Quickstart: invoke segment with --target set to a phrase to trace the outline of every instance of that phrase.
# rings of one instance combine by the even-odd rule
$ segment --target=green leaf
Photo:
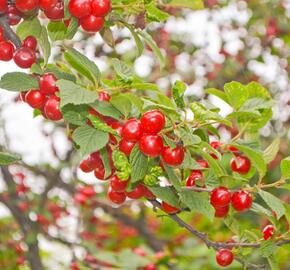
[[[1,166],[13,164],[14,163],[21,160],[21,157],[18,155],[16,155],[8,153],[0,152],[0,164]]]
[[[180,177],[177,176],[173,168],[169,167],[168,165],[164,164],[164,168],[168,176],[168,179],[169,181],[174,187],[177,191],[181,191],[181,182]]]
[[[112,31],[109,27],[103,27],[100,31],[100,33],[105,43],[108,45],[112,48],[116,47],[115,46],[115,42]]]
[[[258,193],[268,206],[271,209],[276,213],[277,217],[277,219],[280,219],[285,213],[285,208],[282,201],[281,200],[270,193],[260,189],[259,188]]]
[[[23,40],[28,36],[33,35],[31,36],[39,37],[41,33],[42,29],[39,19],[37,17],[33,17],[35,18],[28,20],[24,20],[17,28],[16,32],[20,39]]]
[[[109,157],[108,152],[106,147],[105,147],[101,149],[100,152],[101,159],[102,159],[105,170],[105,174],[104,178],[106,179],[111,175],[112,171]]]
[[[131,183],[134,183],[138,181],[143,179],[147,173],[148,165],[148,158],[139,150],[139,146],[137,144],[133,149],[130,155],[131,172]]]
[[[231,83],[226,83],[224,86],[224,90],[227,96],[227,99],[233,108],[237,110],[238,109],[243,105],[248,98],[248,93],[245,86],[237,82],[229,82]]]
[[[59,87],[61,102],[61,107],[62,107],[68,104],[80,105],[81,104],[87,104],[92,103],[98,99],[98,96],[96,92],[89,91],[74,83],[70,81],[61,79],[57,82],[57,86]]]
[[[74,141],[80,148],[80,152],[82,156],[85,156],[91,153],[99,150],[103,148],[108,143],[109,137],[108,133],[101,131],[87,125],[85,125],[80,127],[75,130],[72,137]]]
[[[204,1],[200,0],[172,0],[170,1],[169,2],[169,6],[175,7],[190,8],[195,10],[198,9],[203,9],[204,7]]]
[[[196,135],[193,134],[193,133],[182,128],[178,129],[174,132],[179,136],[182,141],[184,146],[192,146],[200,143],[201,141],[200,137]]]
[[[275,253],[277,247],[276,247],[275,243],[271,240],[265,240],[267,241],[262,241],[260,249],[261,255],[261,256],[265,258],[269,257]]]
[[[48,34],[46,28],[47,27],[42,26],[41,29],[40,35],[36,36],[38,43],[42,52],[42,53],[44,60],[44,64],[46,65],[51,54],[51,46],[48,38]]]
[[[184,95],[184,93],[187,87],[184,83],[180,81],[176,81],[173,87],[172,92],[173,97],[176,105],[177,105],[178,108],[183,109],[185,108]]]
[[[129,98],[126,95],[122,94],[118,94],[120,95],[115,95],[111,97],[110,103],[125,116],[126,119],[129,115],[131,111],[132,105]]]
[[[150,2],[152,3],[148,4],[145,6],[146,10],[146,16],[148,21],[153,22],[151,21],[161,22],[167,20],[169,16],[169,14],[164,12],[155,6],[154,2]]]
[[[248,94],[248,98],[263,98],[268,100],[271,99],[271,96],[268,90],[258,83],[256,82],[250,82],[246,87]]]
[[[268,164],[274,160],[278,153],[280,148],[280,140],[279,138],[275,138],[272,143],[265,149],[263,153],[263,157],[266,163]]]
[[[190,210],[199,212],[206,216],[209,220],[213,220],[215,215],[215,211],[209,201],[209,195],[205,193],[201,192],[197,192],[190,190],[188,190],[184,189],[180,194],[181,201],[190,208]]]
[[[128,82],[133,80],[133,73],[131,68],[126,64],[115,58],[111,60],[115,71],[119,77],[121,77],[124,81]]]
[[[277,262],[277,260],[275,256],[271,255],[272,256],[267,257],[268,262],[270,266],[270,269],[273,270],[280,270],[280,268]]]
[[[100,79],[100,72],[96,64],[85,56],[76,50],[72,48],[66,50],[64,54],[65,59],[74,69],[87,78],[95,85],[97,86]]]
[[[168,186],[164,187],[159,187],[147,187],[156,197],[165,202],[175,207],[181,208],[180,207],[179,199],[176,193],[172,188]]]
[[[38,89],[39,87],[38,83],[37,78],[31,76],[25,73],[19,72],[10,72],[12,73],[7,73],[1,77],[0,84],[0,88],[10,91],[17,91],[17,92],[30,90],[31,89]]]
[[[227,94],[226,96],[225,92],[222,91],[214,88],[208,88],[210,89],[206,89],[205,92],[209,94],[213,95],[221,99],[225,102],[229,104],[230,106],[229,100],[228,102]]]
[[[72,74],[65,72],[59,69],[60,68],[52,64],[48,64],[46,70],[45,68],[45,73],[50,72],[51,72],[55,75],[58,80],[62,79],[67,80],[74,82],[76,82],[76,77]]]
[[[128,29],[131,33],[135,41],[137,48],[138,52],[138,56],[141,56],[144,50],[144,46],[143,43],[140,38],[134,27],[124,21],[121,22],[128,28]]]
[[[88,106],[86,105],[77,105],[70,104],[63,106],[61,109],[63,116],[64,120],[74,125],[78,125],[78,126],[86,124],[86,120],[88,115]]]
[[[108,102],[97,101],[92,104],[90,104],[91,107],[101,114],[105,116],[111,117],[117,120],[121,120],[120,119],[122,115],[113,105]]]
[[[290,178],[290,157],[288,157],[282,160],[280,165],[282,177],[286,179]]]
[[[77,19],[73,17],[71,17],[70,20],[69,26],[67,28],[66,35],[66,39],[72,39],[75,35],[78,29],[78,19]]]
[[[50,22],[49,22],[47,27],[48,33],[49,36],[52,41],[63,40],[65,39],[67,31],[67,28],[63,21],[52,21]]]

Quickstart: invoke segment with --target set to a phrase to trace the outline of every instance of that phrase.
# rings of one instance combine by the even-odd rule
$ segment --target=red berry
[[[238,150],[237,148],[232,146],[228,146],[228,150],[234,153],[235,153],[239,152],[239,148]]]
[[[91,186],[82,186],[78,188],[78,192],[86,196],[87,197],[93,197],[97,194],[96,193],[93,187]]]
[[[42,93],[46,95],[53,95],[59,90],[57,86],[56,85],[57,79],[54,74],[50,73],[45,73],[47,74],[42,75],[39,80],[39,88]]]
[[[215,217],[220,218],[224,217],[228,214],[229,210],[229,205],[225,205],[227,206],[216,208],[215,209]]]
[[[139,147],[142,153],[152,158],[154,158],[160,155],[162,151],[163,147],[163,138],[158,135],[143,135],[140,140]]]
[[[99,152],[94,152],[86,159],[81,162],[80,167],[81,170],[86,173],[91,172],[97,168],[97,167],[102,166],[103,166],[103,163],[101,158]]]
[[[2,27],[0,27],[0,42],[5,41],[5,38],[4,31]],[[1,1],[2,0],[0,0],[0,1]]]
[[[120,137],[122,132],[123,126],[123,125],[117,121],[112,121],[114,122],[109,123],[109,127],[110,126],[115,130],[116,130]],[[113,144],[117,144],[117,140],[114,135],[110,134],[110,142]]]
[[[231,201],[233,208],[237,211],[241,212],[246,210],[250,208],[252,204],[252,199],[251,194],[246,191],[240,190],[241,191],[234,192],[232,196]]]
[[[156,134],[162,130],[164,128],[165,124],[165,117],[162,112],[161,112],[158,110],[153,110],[145,113],[140,119],[144,133],[151,134]]]
[[[8,61],[12,60],[14,51],[14,46],[11,42],[7,41],[4,41],[0,42],[0,60],[3,61]]]
[[[227,205],[231,202],[231,194],[229,190],[225,187],[220,187],[213,189],[211,193],[211,197],[210,199],[211,203],[215,208],[219,208],[223,207]]]
[[[46,101],[46,97],[38,90],[30,90],[25,96],[25,101],[33,108],[42,109]]]
[[[110,187],[111,185],[112,190],[119,192],[124,192],[126,189],[129,182],[129,180],[120,180],[117,175],[113,176],[110,182]]]
[[[135,145],[135,142],[125,141],[127,140],[123,139],[119,142],[119,150],[128,156],[129,156],[131,152]]]
[[[141,137],[143,132],[141,122],[136,119],[129,119],[125,124],[122,131],[122,136],[125,140],[133,142],[137,142]]]
[[[157,268],[155,264],[151,263],[142,268],[142,270],[156,270]]]
[[[126,196],[125,192],[119,192],[115,191],[111,188],[109,187],[107,195],[110,201],[111,201],[116,204],[121,204],[126,201]]]
[[[214,141],[210,143],[211,147],[217,150],[218,149],[220,148],[222,144],[218,141]]]
[[[29,36],[25,38],[23,42],[23,47],[25,47],[29,48],[34,51],[36,50],[37,46],[37,41],[35,37],[33,36]]]
[[[179,146],[173,149],[172,149],[169,147],[164,147],[161,154],[163,161],[167,164],[173,166],[177,166],[181,164],[183,162],[184,158],[185,152],[183,147],[182,147]]]
[[[216,254],[216,260],[219,265],[225,267],[223,266],[227,266],[231,264],[234,258],[232,251],[228,249],[219,249]]]
[[[190,187],[195,186],[196,179],[197,180],[198,180],[202,179],[203,175],[201,171],[199,170],[193,170],[190,175],[187,179],[186,184],[186,186]]]
[[[209,168],[209,165],[207,161],[203,160],[196,160],[196,161],[201,167],[205,168]]]
[[[58,21],[63,19],[64,17],[64,5],[62,0],[59,0],[56,5],[55,4],[52,8],[45,10],[44,11],[45,15],[51,20],[54,21]]]
[[[144,185],[144,191],[143,189],[144,194],[144,197],[149,200],[155,200],[156,198],[156,196],[145,186]]]
[[[68,6],[69,11],[73,17],[81,18],[87,16],[91,14],[91,7],[90,0],[70,0]]]
[[[30,68],[36,61],[36,56],[34,51],[29,48],[23,47],[21,47],[16,50],[13,58],[15,63],[21,68]]]
[[[264,240],[267,240],[273,236],[274,234],[275,229],[273,225],[266,225],[268,226],[264,227],[263,231],[261,232],[263,232],[263,236]]]
[[[111,97],[107,92],[101,91],[103,92],[99,92],[99,95],[98,100],[101,101],[110,101]]]
[[[22,13],[14,6],[12,5],[8,7],[7,16],[9,25],[16,25],[20,22],[22,18]]]
[[[44,107],[44,111],[47,118],[54,121],[57,121],[62,119],[62,114],[59,107],[60,107],[60,102],[59,98],[55,96],[51,96],[47,101]]]
[[[236,172],[240,174],[247,174],[249,171],[251,167],[251,162],[247,157],[243,156],[235,156],[231,161],[231,165],[232,171]]]
[[[44,10],[52,9],[58,2],[58,0],[39,0],[39,7]]]
[[[169,214],[175,214],[179,212],[180,210],[180,209],[173,206],[163,201],[162,200],[161,206],[163,211]]]
[[[6,0],[0,0],[0,14],[5,13],[7,12],[8,8],[8,1]]]
[[[126,193],[129,198],[132,199],[138,199],[144,196],[144,186],[140,184],[138,185],[137,185],[133,191],[129,192]]]
[[[91,0],[91,6],[92,14],[95,16],[99,17],[103,17],[107,15],[111,10],[111,1],[109,0]]]
[[[85,195],[81,193],[76,193],[78,194],[75,194],[74,198],[75,202],[81,205],[85,205],[87,200],[87,196],[85,196]]]
[[[97,17],[93,15],[89,15],[89,16],[84,17],[80,19],[80,23],[82,27],[85,31],[92,32],[97,32],[103,28],[104,24],[104,18],[100,17]]]
[[[15,4],[16,8],[22,12],[28,12],[33,10],[38,7],[38,0],[15,0]]]

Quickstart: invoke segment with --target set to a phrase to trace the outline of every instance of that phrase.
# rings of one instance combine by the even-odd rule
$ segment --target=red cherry
[[[247,174],[249,171],[251,167],[251,162],[247,157],[243,156],[240,156],[238,155],[232,159],[231,162],[231,167],[232,171],[236,172],[240,174]]]
[[[15,0],[15,5],[17,9],[24,13],[31,11],[38,7],[38,0]]]
[[[202,179],[203,175],[201,171],[199,170],[193,170],[190,175],[187,179],[186,184],[186,186],[190,187],[195,186],[196,179],[197,180],[198,180]]]
[[[29,48],[23,47],[21,47],[16,50],[13,58],[15,63],[21,68],[25,68],[23,69],[30,68],[36,61],[36,56],[34,51]]]
[[[215,208],[219,208],[223,207],[227,205],[231,202],[231,194],[229,190],[225,187],[220,187],[213,189],[211,193],[211,197],[210,199],[211,203]]]
[[[69,11],[73,17],[81,18],[87,16],[91,14],[91,7],[90,0],[70,0],[68,6]]]
[[[14,51],[14,46],[11,42],[7,41],[4,41],[0,42],[0,60],[3,61],[8,61],[12,60]]]
[[[99,95],[98,100],[101,101],[110,101],[111,97],[107,92],[101,91],[103,92],[99,92]]]
[[[158,110],[154,110],[146,112],[140,119],[142,125],[143,131],[148,134],[156,134],[162,130],[164,128],[165,124],[165,117],[162,112],[161,112]]]
[[[81,205],[85,205],[87,201],[87,196],[85,196],[85,195],[81,193],[77,193],[76,195],[75,193],[74,200],[75,202]]]
[[[134,190],[130,192],[126,192],[127,196],[131,199],[138,199],[144,196],[144,186],[140,184],[136,186]]]
[[[31,90],[25,95],[25,99],[28,104],[33,108],[42,109],[46,101],[46,97],[38,90]]]
[[[128,156],[129,156],[136,143],[134,142],[127,141],[124,139],[122,139],[119,143],[119,150]]]
[[[270,238],[274,235],[275,227],[272,225],[266,225],[268,226],[264,227],[263,231],[261,232],[263,232],[263,236],[264,240],[268,240]]]
[[[44,12],[47,17],[48,18],[53,21],[58,21],[63,19],[64,17],[64,5],[62,0],[59,0],[56,5],[55,4],[52,8],[45,10],[44,11]]]
[[[2,27],[0,27],[0,42],[5,41],[4,31]],[[2,0],[0,0],[0,1],[1,1]],[[1,12],[0,11],[0,13],[1,13]]]
[[[218,149],[223,145],[218,141],[214,141],[210,143],[211,147],[217,150]]]
[[[91,6],[92,14],[97,17],[105,17],[111,10],[111,1],[109,0],[91,0]]]
[[[215,208],[215,217],[220,218],[224,217],[228,214],[229,210],[229,205],[226,205],[226,206],[218,208]]]
[[[39,0],[39,7],[44,10],[52,9],[58,2],[58,0]]]
[[[157,268],[155,264],[151,263],[142,268],[142,270],[157,270]]]
[[[7,16],[8,21],[9,25],[13,25],[12,26],[16,25],[20,22],[22,18],[22,13],[14,6],[12,5],[8,7]]]
[[[80,167],[81,170],[86,173],[91,172],[97,168],[97,167],[102,166],[103,166],[103,163],[101,158],[99,152],[94,152],[86,159],[81,162]]]
[[[47,74],[42,75],[39,80],[39,88],[42,93],[46,95],[53,95],[59,90],[57,86],[56,85],[57,79],[54,74],[50,73],[45,73]]]
[[[112,190],[119,192],[124,192],[126,189],[129,182],[129,180],[120,180],[117,175],[113,176],[110,182],[110,187],[111,185]]]
[[[93,187],[91,186],[82,186],[78,188],[78,192],[86,196],[87,197],[93,197],[97,194],[96,193]]]
[[[0,0],[0,14],[5,13],[8,11],[8,1],[6,0]]]
[[[183,147],[182,147],[179,146],[173,149],[172,149],[169,147],[164,147],[161,154],[163,161],[167,164],[173,166],[178,166],[183,162],[184,158],[185,152]]]
[[[144,197],[149,200],[155,200],[156,198],[156,196],[145,186],[144,185],[144,191],[143,189],[144,194]]]
[[[70,269],[73,270],[80,270],[79,266],[78,266],[77,262],[72,262],[70,265]]]
[[[231,201],[233,208],[237,211],[241,212],[246,210],[250,208],[252,204],[252,199],[251,194],[246,191],[240,190],[241,191],[234,192],[232,196]]]
[[[216,254],[216,260],[219,265],[224,267],[229,265],[233,262],[234,256],[231,250],[227,249],[219,249]]]
[[[23,47],[25,47],[29,48],[34,51],[36,50],[37,46],[37,41],[35,37],[33,36],[29,36],[25,38],[23,42]]]
[[[175,214],[179,212],[180,210],[180,209],[170,205],[171,204],[165,203],[167,202],[162,201],[161,206],[163,211],[169,214]]]
[[[140,151],[144,154],[152,158],[154,158],[160,155],[162,151],[163,147],[163,138],[158,135],[145,135],[141,137],[139,145]]]
[[[126,195],[125,192],[119,192],[115,191],[111,188],[109,187],[107,195],[109,200],[112,202],[116,204],[120,204],[124,203],[126,199]]]
[[[141,122],[136,119],[129,119],[125,124],[122,131],[122,136],[125,140],[133,142],[137,142],[141,137],[143,132]]]
[[[123,125],[117,121],[114,121],[108,124],[114,129],[115,130],[116,130],[120,137],[122,132],[123,126]],[[110,141],[112,144],[116,144],[117,142],[117,140],[114,135],[110,134]]]
[[[93,15],[89,15],[89,16],[84,17],[80,19],[80,23],[83,29],[88,32],[97,32],[103,28],[104,24],[104,18],[100,17],[97,17]]]
[[[235,153],[239,152],[239,148],[238,150],[237,148],[232,146],[228,146],[228,150],[234,153]]]
[[[44,111],[47,118],[54,121],[57,121],[62,119],[62,114],[59,107],[60,107],[60,100],[59,98],[55,96],[51,96],[47,101],[44,107]]]
[[[203,160],[196,160],[196,161],[201,167],[205,168],[209,168],[209,165],[207,161]]]

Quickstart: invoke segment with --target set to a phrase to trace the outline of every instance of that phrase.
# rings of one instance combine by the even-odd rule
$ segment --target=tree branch
[[[9,24],[7,20],[7,18],[5,14],[1,15],[0,16],[0,25],[3,29],[4,30],[4,34],[5,38],[13,43],[16,47],[16,48],[20,48],[22,45],[22,43],[20,39],[12,29]]]

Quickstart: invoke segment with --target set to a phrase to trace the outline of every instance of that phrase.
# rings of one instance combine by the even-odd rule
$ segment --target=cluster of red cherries
[[[59,90],[56,84],[57,79],[53,73],[47,73],[39,76],[39,89],[33,89],[27,92],[22,92],[20,96],[22,100],[32,107],[32,108],[40,110],[43,116],[48,119],[53,121],[57,121],[63,118],[62,114],[60,110],[60,98],[56,95]]]

